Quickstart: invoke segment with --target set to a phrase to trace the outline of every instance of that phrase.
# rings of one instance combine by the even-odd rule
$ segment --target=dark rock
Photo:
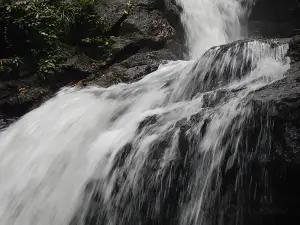
[[[79,84],[97,84],[105,87],[121,82],[133,82],[156,70],[160,64],[167,60],[183,59],[183,30],[180,21],[180,9],[173,0],[139,0],[135,1],[119,0],[104,0],[95,5],[92,10],[97,12],[101,18],[99,22],[99,27],[95,28],[88,38],[97,42],[86,42],[82,40],[78,42],[78,46],[69,47],[62,51],[66,52],[66,55],[57,66],[55,73],[43,78],[38,76],[35,68],[31,66],[29,71],[27,67],[6,76],[1,76],[2,81],[1,86],[4,91],[1,94],[2,106],[5,102],[5,111],[7,115],[22,115],[39,104],[34,103],[30,103],[28,98],[25,102],[19,96],[18,88],[27,87],[28,93],[36,88],[41,88],[49,90],[49,97],[62,87],[66,85]],[[39,97],[31,99],[35,102],[41,102],[45,99]],[[82,34],[76,34],[81,38],[89,32]],[[13,109],[20,111],[15,113]],[[13,85],[14,92],[10,86]],[[73,43],[71,40],[66,43]]]
[[[163,18],[162,13],[156,10],[151,11],[141,8],[135,8],[121,25],[120,30],[120,34],[124,35],[129,32],[137,32],[143,35],[144,38],[150,39],[154,41],[162,41],[173,38],[175,34],[174,28],[170,26],[167,20]],[[140,19],[142,18],[148,18],[146,19]]]
[[[249,96],[250,105],[254,108],[254,113],[245,131],[244,147],[247,151],[239,153],[238,160],[240,164],[236,164],[232,169],[228,171],[223,180],[223,188],[221,194],[230,200],[226,201],[223,197],[223,211],[227,216],[228,221],[239,221],[244,224],[282,225],[288,220],[291,220],[291,224],[297,224],[297,218],[299,218],[300,208],[300,196],[299,192],[300,184],[295,178],[300,175],[300,84],[300,70],[296,72],[288,73],[285,78],[265,87]],[[236,187],[236,191],[232,192],[233,185]],[[245,168],[240,168],[241,164]],[[230,209],[225,208],[229,205]]]
[[[0,81],[0,114],[6,118],[17,117],[22,116],[29,111],[39,106],[43,102],[49,99],[60,88],[66,85],[72,85],[73,83],[88,77],[100,69],[101,65],[97,62],[82,54],[72,56],[57,68],[54,74],[49,74],[44,77],[38,74],[32,74],[23,78],[22,77],[17,79],[4,81]]]
[[[166,60],[182,59],[183,55],[183,31],[181,27],[180,19],[179,15],[180,11],[173,1],[141,0],[129,3],[122,0],[115,0],[113,1],[104,1],[99,12],[103,16],[103,20],[107,25],[107,32],[111,34],[112,43],[107,50],[107,58],[104,65],[110,67],[103,72],[102,70],[94,72],[96,78],[88,83],[104,86],[109,86],[121,82],[133,82],[156,70],[160,64]],[[86,53],[90,56],[98,54],[96,53]]]
[[[296,22],[299,17],[299,3],[298,1],[290,0],[257,0],[254,7],[253,6],[252,12],[249,20],[270,21],[278,22],[285,21],[289,22],[294,21]],[[270,11],[270,6],[272,6],[272,8]]]
[[[154,123],[157,122],[158,118],[155,114],[154,116],[150,116],[146,118],[139,124],[138,128],[138,132],[140,132],[146,127],[152,124],[156,124]]]
[[[22,116],[27,112],[37,107],[43,102],[47,100],[51,97],[52,93],[48,90],[43,88],[30,88],[24,92],[20,92],[16,86],[15,86],[14,90],[7,89],[10,91],[9,95],[2,99],[0,99],[0,114],[6,118],[16,118]]]
[[[67,59],[61,66],[61,70],[64,70],[65,72],[70,71],[73,73],[80,74],[82,74],[82,76],[89,74],[96,73],[98,69],[99,71],[100,66],[101,66],[99,62],[92,59],[83,54],[79,54],[81,55],[75,55]]]
[[[293,64],[297,62],[300,62],[300,35],[293,37],[289,42],[289,48],[288,55],[291,59],[291,63]]]
[[[124,12],[128,10],[127,0],[104,0],[99,4],[98,8],[98,12],[101,16],[105,25],[105,30],[110,33],[114,31],[126,17],[126,15]]]
[[[167,60],[174,60],[178,58],[175,54],[168,50],[163,49],[163,50],[154,51],[142,53],[138,53],[134,55],[119,63],[115,64],[108,69],[108,71],[103,74],[99,77],[91,81],[90,84],[94,84],[105,87],[114,84],[121,82],[127,82],[125,83],[136,81],[140,79],[146,75],[152,72],[156,71],[160,64],[161,64]]]
[[[299,34],[300,30],[300,10],[299,1],[295,0],[257,0],[255,6],[253,7],[251,15],[249,21],[249,34],[252,36],[261,36],[269,38],[280,37],[288,37],[293,36]]]
[[[111,50],[110,50],[108,59],[107,60],[107,64],[111,65],[111,64],[120,62],[127,59],[127,58],[141,52],[147,53],[145,52],[164,48],[164,43],[160,42],[156,42],[151,39],[145,38],[138,34],[133,35],[135,36],[126,37],[122,37],[114,38],[115,43],[111,46]]]
[[[137,53],[137,54],[130,57],[123,61],[118,64],[119,65],[123,67],[127,68],[145,65],[149,65],[149,66],[153,65],[153,70],[154,70],[158,69],[156,67],[164,61],[167,60],[176,60],[178,56],[173,53],[169,50],[167,50],[163,49],[163,50],[152,51],[144,53]]]

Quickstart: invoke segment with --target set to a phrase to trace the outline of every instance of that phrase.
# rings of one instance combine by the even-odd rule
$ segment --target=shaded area
[[[289,37],[296,35],[300,33],[300,2],[297,0],[256,0],[255,6],[253,7],[248,26],[249,30],[249,35],[256,37],[265,37],[269,38]]]

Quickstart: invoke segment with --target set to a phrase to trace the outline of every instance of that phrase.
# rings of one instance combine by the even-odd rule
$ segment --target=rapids
[[[237,0],[183,0],[179,2],[183,8],[182,20],[185,28],[190,61],[176,61],[163,65],[155,72],[134,83],[114,85],[108,88],[92,87],[82,89],[66,87],[50,100],[20,119],[0,133],[0,225],[89,225],[178,224],[182,225],[211,224],[211,220],[207,216],[207,208],[215,203],[222,180],[220,171],[226,157],[226,169],[230,168],[234,163],[237,152],[241,150],[242,131],[253,110],[247,104],[247,96],[252,92],[283,77],[285,72],[289,69],[289,59],[285,57],[289,46],[257,40],[236,41],[228,45],[221,45],[243,38],[241,20],[247,15],[249,7]]]

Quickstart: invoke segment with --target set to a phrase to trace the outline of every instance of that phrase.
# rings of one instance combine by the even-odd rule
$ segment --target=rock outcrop
[[[285,78],[274,83],[256,92],[249,96],[256,112],[256,115],[263,123],[256,123],[256,129],[259,128],[269,139],[269,145],[262,146],[255,154],[256,154],[249,163],[249,170],[246,176],[246,186],[250,187],[249,196],[252,196],[246,204],[248,209],[253,212],[248,214],[245,220],[249,224],[265,224],[263,225],[285,224],[288,219],[289,224],[298,224],[299,220],[300,206],[300,196],[299,192],[300,184],[297,180],[300,174],[300,76],[300,67],[299,52],[300,36],[291,39],[289,54],[292,60],[291,68],[287,73]],[[256,180],[256,189],[254,189],[253,183],[249,184],[251,179],[256,174],[260,175],[252,180]]]
[[[31,110],[50,97],[60,88],[66,85],[84,86],[87,85],[97,85],[106,87],[121,82],[132,82],[140,79],[147,74],[156,70],[160,64],[167,60],[175,60],[183,58],[183,33],[180,21],[180,9],[172,0],[105,0],[94,6],[102,19],[101,24],[94,32],[94,36],[98,35],[104,37],[108,40],[106,44],[105,49],[94,42],[87,40],[67,51],[65,59],[57,69],[54,75],[47,77],[42,81],[36,78],[35,74],[31,72],[26,73],[26,69],[19,72],[26,75],[13,77],[1,73],[0,82],[0,114],[6,118],[17,117],[21,116]]]
[[[291,68],[286,74],[284,78],[265,87],[253,93],[248,96],[249,107],[252,108],[253,114],[243,132],[243,152],[239,152],[234,166],[226,172],[223,178],[220,199],[216,204],[214,210],[218,213],[212,213],[212,217],[221,218],[225,224],[242,224],[249,225],[253,224],[266,225],[282,225],[289,221],[289,224],[298,224],[299,220],[300,206],[300,195],[298,192],[300,186],[297,178],[300,174],[300,71],[299,49],[300,40],[299,36],[289,39],[290,47],[288,54],[291,58]]]
[[[293,38],[277,41],[276,44],[289,43],[291,47],[288,54],[291,58],[291,67],[285,78],[264,87],[250,94],[245,102],[252,112],[246,121],[235,118],[226,129],[221,150],[226,152],[221,164],[211,175],[210,185],[204,197],[204,203],[199,210],[199,217],[204,216],[205,224],[216,225],[252,224],[265,225],[285,225],[287,220],[291,224],[298,224],[299,220],[300,204],[299,183],[297,178],[300,174],[300,74],[299,66],[300,62],[297,54],[300,41],[298,36]],[[115,170],[116,182],[112,184],[111,204],[109,209],[105,203],[103,193],[103,184],[101,180],[92,180],[87,186],[83,203],[89,202],[88,206],[84,204],[74,216],[73,220],[70,224],[75,225],[83,223],[88,225],[105,224],[109,220],[111,211],[116,214],[117,224],[138,224],[141,220],[143,224],[179,225],[181,219],[180,214],[183,207],[196,196],[192,196],[193,177],[198,175],[195,169],[200,169],[205,160],[211,160],[209,153],[205,154],[200,150],[201,142],[208,131],[207,128],[213,120],[209,117],[205,117],[205,110],[187,118],[177,121],[173,128],[151,145],[145,165],[139,178],[139,187],[131,193],[122,193],[124,183],[129,175],[124,168],[125,163],[136,148],[132,143],[125,144],[114,158],[111,173]],[[154,175],[160,170],[160,162],[162,155],[172,145],[176,145],[176,159],[164,167],[165,175],[152,180]],[[160,121],[160,115],[149,116],[137,127],[137,133],[153,132],[152,128]],[[204,108],[209,111],[229,95],[234,94],[224,91],[214,93],[215,101],[208,100],[206,106],[206,99],[209,95],[204,97]],[[239,144],[237,155],[233,162],[231,158],[235,143]],[[229,44],[219,47],[224,50],[233,46]],[[197,132],[192,133],[197,123]],[[178,134],[177,143],[173,140]],[[233,142],[238,136],[240,141]],[[141,198],[137,193],[142,193]],[[195,224],[192,222],[184,224]]]
[[[291,224],[298,224],[300,212],[300,184],[297,179],[300,175],[300,36],[280,41],[289,43],[288,55],[291,59],[291,68],[283,79],[273,83],[249,95],[249,104],[254,112],[244,132],[244,146],[247,151],[239,153],[238,159],[229,171],[222,167],[223,178],[218,200],[212,208],[213,212],[208,214],[213,218],[214,224],[276,225]],[[0,114],[7,118],[19,117],[49,98],[62,86],[73,84],[80,86],[94,84],[106,87],[119,82],[131,82],[140,79],[147,74],[157,69],[160,64],[167,60],[174,60],[183,58],[183,33],[179,18],[180,8],[170,0],[106,0],[104,5],[99,6],[99,14],[103,15],[103,27],[98,32],[110,38],[110,46],[105,51],[94,43],[85,43],[72,50],[57,72],[56,76],[50,78],[42,85],[36,81],[34,74],[22,76],[17,79],[1,79],[0,84]],[[194,115],[189,121],[183,120],[175,125],[180,129],[178,145],[179,153],[178,160],[170,165],[170,171],[179,176],[160,178],[167,179],[170,185],[166,188],[166,196],[162,197],[162,206],[169,210],[163,211],[157,217],[149,218],[142,215],[149,207],[149,201],[160,187],[148,186],[149,192],[145,194],[145,202],[138,202],[143,206],[140,213],[132,212],[133,218],[146,224],[178,224],[177,214],[179,207],[180,192],[186,189],[185,183],[192,175],[189,170],[190,164],[185,161],[188,156],[192,162],[193,157],[189,151],[190,143],[195,139],[190,140],[185,136],[185,132],[194,121],[200,119],[202,115]],[[299,6],[296,1],[286,1],[258,0],[250,19],[250,29],[253,35],[270,36],[289,36],[295,33],[295,29],[299,26]],[[90,182],[86,189],[87,196],[92,200],[86,219],[87,224],[102,224],[95,219],[101,208],[101,197],[96,191],[102,187],[98,180]],[[175,134],[171,132],[154,145],[152,153],[154,158],[159,156],[161,149],[167,148],[171,141],[171,136]],[[116,167],[120,167],[124,158],[132,147],[130,143],[121,150],[114,163]],[[157,118],[151,117],[141,123],[139,129],[143,129],[155,122]],[[283,28],[266,30],[266,27],[279,22],[283,24]],[[127,204],[115,206],[118,211],[126,210]],[[71,224],[78,224],[77,214]],[[269,11],[269,5],[276,6],[273,10]],[[127,224],[135,224],[134,221],[127,221]],[[292,27],[286,27],[287,22]],[[202,135],[205,133],[205,124]],[[145,172],[145,177],[150,175]],[[104,220],[109,219],[104,216]]]

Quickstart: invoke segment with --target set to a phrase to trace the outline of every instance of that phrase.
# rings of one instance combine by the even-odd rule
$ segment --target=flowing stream
[[[289,59],[285,57],[288,46],[256,40],[235,41],[243,38],[242,22],[247,17],[249,5],[242,4],[242,0],[177,0],[183,7],[182,21],[185,27],[190,61],[176,61],[163,65],[155,72],[148,75],[140,81],[129,84],[119,84],[108,88],[92,87],[81,89],[66,87],[53,98],[20,119],[0,133],[0,225],[147,225],[153,224],[207,225],[213,223],[207,214],[209,207],[215,204],[222,181],[221,168],[226,160],[226,169],[230,169],[235,162],[236,156],[241,149],[242,132],[253,110],[246,102],[250,93],[281,78],[289,68]]]

